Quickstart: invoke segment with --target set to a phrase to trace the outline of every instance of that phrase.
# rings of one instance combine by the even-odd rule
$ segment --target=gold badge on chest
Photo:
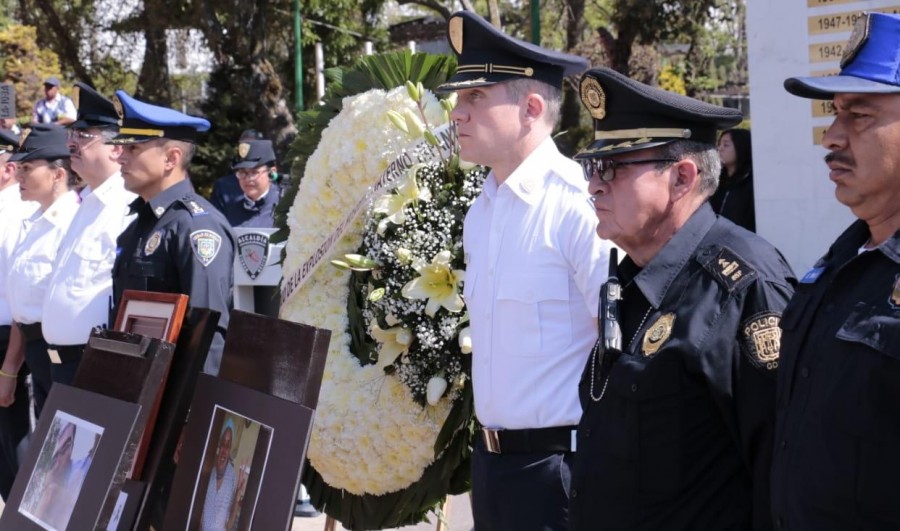
[[[675,318],[675,313],[669,313],[661,316],[649,327],[644,336],[642,347],[642,352],[645,357],[651,356],[657,352],[671,335]]]

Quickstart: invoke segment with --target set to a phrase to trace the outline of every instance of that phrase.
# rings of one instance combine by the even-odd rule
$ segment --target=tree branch
[[[451,11],[442,4],[436,0],[398,0],[398,5],[410,5],[408,4],[419,5],[431,9],[439,13],[444,20],[449,20],[451,14]],[[464,7],[467,2],[464,0],[463,3]]]

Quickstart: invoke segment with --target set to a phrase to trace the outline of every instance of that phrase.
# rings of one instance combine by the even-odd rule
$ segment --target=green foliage
[[[16,25],[9,25],[0,32],[0,71],[3,81],[11,83],[16,87],[16,107],[20,122],[29,123],[34,103],[44,97],[42,82],[46,77],[53,76],[61,77],[58,56],[50,50],[40,47],[37,42],[37,33],[35,27]]]

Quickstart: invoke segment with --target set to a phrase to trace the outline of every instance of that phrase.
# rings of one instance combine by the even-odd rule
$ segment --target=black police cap
[[[15,151],[19,144],[19,136],[15,134],[10,130],[4,129],[0,129],[0,154],[11,153]]]
[[[564,77],[581,73],[589,67],[589,61],[574,55],[551,51],[506,35],[477,14],[467,11],[460,11],[452,15],[448,22],[448,39],[453,50],[458,57],[458,66],[456,72],[448,81],[438,87],[438,91],[444,92],[494,84],[513,79],[534,79],[560,88]]]
[[[32,124],[30,128],[23,131],[17,151],[10,158],[10,162],[23,162],[33,160],[54,160],[64,158],[69,158],[70,154],[67,144],[67,134],[65,128],[56,124]]]
[[[742,114],[739,110],[717,106],[640,83],[609,68],[596,68],[585,73],[580,84],[581,101],[593,117],[594,140],[576,155],[576,159],[605,157],[616,154],[659,146],[678,140],[689,140],[712,144],[716,143],[717,130],[732,127],[742,121]]]
[[[232,169],[253,168],[274,163],[276,159],[271,140],[248,140],[239,144],[238,149],[238,157],[232,165]]]
[[[68,127],[76,129],[117,127],[119,123],[118,113],[112,101],[106,98],[87,84],[80,82],[76,82],[73,92],[73,100],[77,108],[77,120]]]

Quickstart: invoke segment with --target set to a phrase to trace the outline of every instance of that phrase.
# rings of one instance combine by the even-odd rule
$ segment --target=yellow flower
[[[464,303],[458,292],[458,284],[464,279],[464,270],[451,270],[450,265],[451,253],[446,250],[437,254],[430,264],[421,265],[415,268],[420,276],[407,283],[401,290],[401,294],[407,299],[427,299],[425,314],[433,318],[438,308],[442,306],[451,312],[460,312],[464,307]]]
[[[376,323],[372,323],[369,333],[379,344],[379,355],[376,367],[383,369],[392,364],[401,355],[407,351],[412,342],[412,334],[407,328],[399,326],[385,330],[380,328]]]
[[[415,178],[416,173],[421,165],[416,164],[408,171],[407,178],[392,191],[379,197],[374,204],[373,212],[387,214],[378,224],[377,233],[382,236],[389,222],[399,225],[404,223],[406,218],[403,209],[408,203],[415,201],[428,201],[432,198],[429,188],[419,188]]]

